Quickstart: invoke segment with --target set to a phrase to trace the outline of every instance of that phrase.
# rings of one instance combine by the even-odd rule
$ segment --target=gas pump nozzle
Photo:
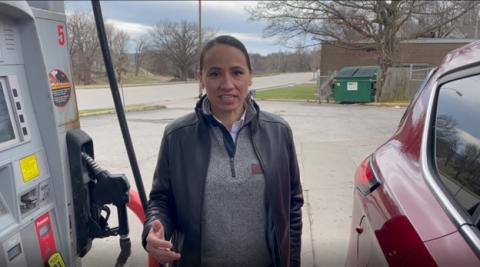
[[[82,152],[82,158],[90,175],[91,182],[89,186],[91,194],[91,219],[89,222],[89,236],[92,238],[102,238],[115,235],[120,235],[120,243],[121,251],[115,266],[123,266],[126,262],[131,253],[131,243],[128,236],[129,232],[127,212],[127,204],[129,201],[129,190],[130,186],[126,177],[124,174],[112,174],[106,170],[101,168],[94,160],[94,159],[84,152]],[[110,210],[107,204],[111,204],[116,205],[118,216],[119,227],[109,228],[108,221],[110,214]]]
[[[92,219],[90,231],[91,238],[101,238],[116,235],[128,235],[129,231],[128,226],[128,222],[126,210],[126,206],[129,200],[128,192],[130,187],[127,179],[124,174],[112,174],[106,170],[102,169],[88,154],[82,152],[82,158],[86,166],[89,171],[91,180],[90,184],[91,200],[92,205],[91,208]],[[109,228],[107,221],[110,214],[110,210],[106,204],[112,204],[116,206],[118,211],[118,215],[119,227]],[[106,216],[103,216],[103,212],[106,212]]]

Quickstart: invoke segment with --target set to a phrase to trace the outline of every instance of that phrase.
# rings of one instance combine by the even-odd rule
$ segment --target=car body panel
[[[477,41],[456,49],[447,54],[441,63],[439,68],[440,72],[438,73],[442,74],[446,73],[452,70],[458,69],[479,62],[480,45],[480,41]]]
[[[424,246],[423,241],[420,237],[410,221],[396,203],[390,190],[382,185],[366,197],[356,189],[355,196],[357,206],[353,208],[357,214],[355,218],[358,222],[355,228],[359,227],[364,232],[356,233],[357,243],[357,249],[356,264],[346,264],[349,266],[411,266],[411,262],[422,263],[421,266],[435,266],[434,262],[430,255]]]
[[[363,196],[358,190],[355,190],[354,195],[355,200],[353,209],[351,237],[355,237],[355,240],[351,240],[349,249],[349,253],[347,256],[346,266],[389,266],[383,254],[377,252],[382,251],[374,237],[375,233],[373,232],[369,222],[367,221],[362,208],[363,204],[362,200]],[[361,228],[361,234],[357,233],[357,228]]]
[[[398,129],[388,141],[377,149],[371,156],[371,166],[381,185],[371,193],[366,196],[355,188],[350,243],[345,266],[450,266],[454,264],[460,266],[480,266],[480,261],[471,247],[459,231],[460,227],[432,189],[425,176],[424,160],[426,151],[422,147],[431,127],[426,125],[432,103],[441,78],[448,74],[480,63],[480,41],[455,50],[448,54],[406,110]]]
[[[463,236],[458,232],[456,232],[449,235],[436,239],[426,242],[425,245],[435,259],[439,266],[457,266],[468,267],[479,266],[479,262],[475,254],[468,245],[465,241]],[[450,253],[445,253],[446,250]]]
[[[391,200],[391,205],[400,210],[396,215],[406,216],[417,232],[419,237],[423,241],[430,240],[457,231],[457,227],[452,223],[442,207],[425,182],[423,178],[421,169],[417,161],[412,161],[406,154],[399,152],[402,148],[399,142],[391,141],[379,149],[375,154],[376,165],[379,170],[379,175],[384,182],[384,186],[387,187]],[[436,216],[425,216],[427,214]]]

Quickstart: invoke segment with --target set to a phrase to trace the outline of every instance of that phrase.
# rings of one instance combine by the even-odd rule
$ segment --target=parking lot
[[[404,109],[391,107],[375,107],[352,104],[346,105],[293,102],[260,101],[260,108],[278,114],[289,122],[293,131],[299,161],[304,192],[305,204],[303,211],[302,266],[343,266],[346,255],[349,236],[354,171],[359,162],[390,136],[395,131]],[[169,103],[166,109],[144,112],[127,113],[129,126],[147,193],[150,191],[158,150],[165,125],[174,119],[193,110],[195,98]],[[115,115],[81,117],[81,127],[93,138],[96,158],[101,166],[113,173],[126,173],[133,188],[134,183],[117,120]],[[91,251],[85,258],[83,262],[85,266],[112,266],[119,251],[118,237],[102,240],[95,240]],[[130,229],[132,241],[132,255],[126,266],[146,266],[147,257],[140,243],[140,237],[142,226],[133,213],[129,213]]]

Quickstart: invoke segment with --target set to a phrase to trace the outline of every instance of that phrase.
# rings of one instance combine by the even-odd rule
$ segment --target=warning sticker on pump
[[[59,252],[55,252],[49,257],[48,262],[48,266],[51,267],[64,267],[66,266],[60,253]]]
[[[55,106],[60,107],[64,107],[68,102],[70,98],[71,94],[72,86],[66,74],[62,71],[58,69],[54,69],[48,74],[50,82],[50,85]]]
[[[19,160],[20,167],[22,174],[24,183],[28,182],[36,177],[40,176],[40,171],[36,155],[35,154],[31,154],[31,155],[25,157]]]

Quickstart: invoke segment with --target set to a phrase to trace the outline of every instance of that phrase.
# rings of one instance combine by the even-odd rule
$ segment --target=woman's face
[[[200,80],[202,86],[206,88],[207,96],[211,104],[212,112],[218,117],[228,116],[232,115],[239,116],[243,113],[243,106],[248,93],[248,89],[252,82],[252,76],[247,64],[245,55],[238,49],[230,45],[217,44],[211,48],[205,53]]]

